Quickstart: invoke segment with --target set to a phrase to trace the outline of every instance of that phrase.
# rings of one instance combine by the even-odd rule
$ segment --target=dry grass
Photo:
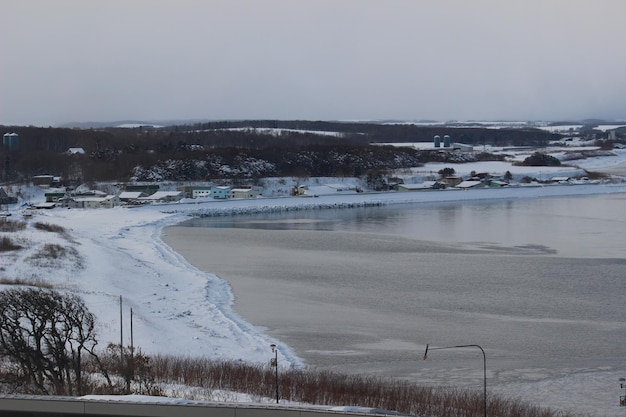
[[[314,404],[368,407],[396,411],[406,414],[439,417],[477,417],[483,415],[483,393],[449,388],[417,386],[405,381],[374,377],[302,370],[280,370],[279,375],[279,396],[281,400]],[[275,369],[236,361],[214,361],[206,359],[183,358],[167,356],[157,356],[150,359],[150,370],[151,380],[155,383],[172,383],[212,390],[223,390],[247,393],[254,397],[275,397]],[[488,416],[496,417],[575,417],[573,414],[542,409],[516,400],[503,398],[490,394],[488,398]]]
[[[36,222],[34,225],[35,228],[39,230],[57,233],[61,234],[65,234],[67,230],[63,227],[58,225],[40,222]]]
[[[51,289],[55,287],[48,283],[44,282],[40,280],[28,279],[12,278],[14,279],[8,278],[0,278],[0,285],[10,285],[23,286],[43,288]]]
[[[224,401],[237,401],[236,397],[228,392],[247,393],[255,402],[265,398],[276,398],[275,368],[236,361],[216,361],[204,358],[186,358],[167,356],[148,357],[136,351],[131,362],[129,349],[125,348],[126,359],[122,364],[119,358],[119,345],[111,344],[100,357],[99,365],[93,359],[85,361],[84,368],[91,376],[84,379],[84,392],[96,394],[120,394],[131,393],[149,395],[164,395],[164,386],[171,385],[188,388],[176,388],[179,395],[189,399],[203,400],[202,396],[220,391]],[[470,391],[441,387],[418,386],[405,381],[384,378],[313,371],[312,370],[279,370],[279,399],[283,401],[316,405],[355,406],[394,411],[410,415],[434,417],[483,417],[483,391]],[[493,417],[584,417],[576,414],[540,408],[522,401],[489,394],[488,399],[488,416]],[[35,393],[20,377],[20,370],[5,366],[0,372],[0,380],[5,382],[3,390],[9,388],[12,393]],[[97,378],[98,374],[107,376],[108,383],[102,378]]]
[[[16,221],[6,220],[8,221],[0,222],[0,232],[16,232],[21,231],[25,229],[27,225],[26,222],[20,221]]]
[[[33,266],[48,268],[57,268],[65,266],[63,265],[70,266],[66,263],[69,260],[73,269],[81,269],[83,260],[79,253],[75,248],[70,246],[68,247],[53,243],[46,243],[34,253],[24,260]]]
[[[51,259],[57,259],[66,257],[69,253],[69,249],[65,248],[65,247],[58,244],[48,243],[43,245],[43,247],[36,253],[31,256],[32,259],[40,259],[44,258]]]
[[[22,249],[22,246],[18,245],[19,244],[14,243],[12,239],[6,236],[4,236],[0,238],[0,252],[4,252],[17,250]]]

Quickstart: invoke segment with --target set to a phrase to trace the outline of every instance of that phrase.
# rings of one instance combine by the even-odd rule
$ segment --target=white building
[[[259,191],[252,188],[233,188],[235,189],[231,189],[230,196],[231,198],[235,199],[239,198],[240,199],[251,199],[255,198],[259,196]]]

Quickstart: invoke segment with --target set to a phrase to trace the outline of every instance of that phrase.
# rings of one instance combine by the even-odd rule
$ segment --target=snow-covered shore
[[[249,213],[360,207],[369,205],[418,204],[471,200],[538,198],[579,195],[626,193],[626,183],[604,183],[584,185],[521,186],[498,189],[455,190],[396,193],[361,193],[326,195],[315,197],[284,197],[218,201],[187,200],[180,203],[100,210],[64,209],[43,210],[27,220],[29,226],[14,237],[24,249],[0,258],[2,278],[8,283],[17,279],[38,283],[45,283],[80,294],[98,319],[101,345],[120,342],[120,295],[122,300],[124,344],[130,344],[129,308],[133,310],[134,344],[146,353],[198,356],[266,364],[271,356],[270,343],[278,343],[281,366],[305,366],[303,362],[290,347],[267,336],[262,329],[250,325],[233,308],[233,294],[228,283],[213,274],[198,270],[162,241],[161,236],[164,227],[176,224],[194,215],[223,216]],[[62,259],[42,259],[36,255],[46,243],[74,248],[76,252]],[[36,222],[61,225],[68,231],[67,235],[39,230],[31,226]],[[463,169],[480,170],[480,166],[468,166]],[[620,160],[612,168],[624,163]]]
[[[79,293],[100,321],[100,341],[118,343],[120,339],[119,301],[122,296],[124,320],[124,343],[129,343],[129,309],[133,308],[135,345],[149,353],[173,354],[242,360],[265,363],[269,356],[269,344],[280,341],[270,340],[260,329],[252,327],[232,309],[233,295],[228,284],[216,276],[198,270],[161,240],[162,229],[194,215],[232,215],[256,212],[272,212],[411,203],[415,204],[484,199],[507,199],[614,193],[626,193],[626,183],[566,186],[529,187],[459,191],[441,191],[402,193],[368,193],[320,196],[316,198],[292,197],[244,200],[213,201],[201,204],[195,202],[127,208],[93,210],[61,209],[42,211],[29,221],[57,224],[67,229],[70,237],[28,228],[19,235],[26,248],[13,260],[3,258],[3,276],[9,279],[23,279],[44,282]],[[77,250],[78,256],[55,261],[52,265],[40,265],[32,261],[33,255],[45,243],[69,244]],[[299,366],[301,361],[288,346],[280,346],[281,362]]]

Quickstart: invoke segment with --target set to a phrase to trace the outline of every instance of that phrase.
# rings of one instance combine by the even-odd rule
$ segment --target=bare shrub
[[[6,220],[8,221],[0,222],[0,232],[16,232],[21,231],[25,229],[27,225],[26,222],[20,221],[16,221]]]
[[[152,369],[152,362],[150,357],[142,353],[140,349],[135,350],[128,347],[120,348],[120,344],[109,343],[104,353],[97,358],[97,361],[92,360],[84,366],[92,372],[100,372],[105,376],[108,383],[106,387],[96,387],[98,394],[128,394],[132,392],[138,394],[145,395],[158,396],[163,394],[161,387],[157,384]]]
[[[58,225],[40,222],[36,222],[34,225],[35,228],[39,230],[57,233],[64,234],[66,233],[66,229],[63,227]]]
[[[82,258],[76,249],[70,246],[66,247],[58,244],[50,243],[45,244],[38,250],[26,259],[26,261],[35,266],[47,268],[45,267],[51,268],[63,266],[62,262],[66,259],[70,259],[71,262],[74,269],[78,269],[82,268]]]
[[[13,242],[11,238],[4,236],[0,239],[0,252],[18,250],[22,248],[23,247]]]
[[[40,280],[16,278],[12,279],[8,278],[0,278],[0,285],[12,285],[30,287],[34,287],[50,289],[55,288],[51,284],[44,282]]]
[[[42,249],[33,256],[33,258],[48,258],[57,259],[65,257],[69,253],[68,249],[58,244],[51,244],[49,243],[44,245]]]

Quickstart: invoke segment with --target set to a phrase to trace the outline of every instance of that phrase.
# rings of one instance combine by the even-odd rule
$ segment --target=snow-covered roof
[[[134,199],[139,198],[145,194],[142,192],[138,192],[124,191],[119,194],[120,199]]]
[[[102,202],[111,200],[117,197],[118,196],[112,195],[105,195],[103,196],[95,196],[75,197],[73,199],[74,201],[93,202]]]
[[[46,209],[53,208],[55,207],[57,203],[53,202],[42,202],[34,205],[35,208],[42,208]]]
[[[398,187],[401,188],[409,190],[418,190],[429,189],[433,188],[436,182],[434,181],[427,181],[422,183],[416,184],[399,184]]]
[[[85,152],[83,148],[81,147],[72,147],[68,149],[67,153],[70,154],[85,154]]]
[[[470,188],[478,186],[482,184],[482,182],[480,181],[471,180],[467,180],[460,183],[455,187],[458,188]]]
[[[184,195],[184,193],[180,191],[158,191],[153,194],[149,196],[138,198],[141,200],[146,200],[151,201],[164,199],[171,198],[175,198],[180,197],[181,199]]]

